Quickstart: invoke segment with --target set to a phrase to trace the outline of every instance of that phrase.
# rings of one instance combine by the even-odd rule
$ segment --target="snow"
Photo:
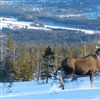
[[[52,31],[52,29],[64,29],[68,30],[81,31],[87,34],[91,34],[100,33],[100,31],[89,30],[77,28],[69,27],[64,26],[66,27],[59,25],[61,26],[57,25],[53,25],[45,24],[44,27],[39,27],[31,26],[31,25],[33,22],[17,21],[19,20],[12,18],[4,18],[0,17],[0,30],[2,30],[2,28],[18,29],[23,28],[34,29],[48,31]]]
[[[85,16],[89,19],[96,19],[100,17],[100,12],[98,11],[94,12],[92,11],[91,10],[89,7],[88,11],[89,9],[91,12],[82,13],[78,14],[72,14],[64,15],[60,14],[62,15],[56,15],[60,18],[69,17],[74,17],[72,18],[76,17],[80,17],[83,16],[84,17]],[[98,10],[100,8],[98,5]]]
[[[0,83],[1,94],[0,95],[0,100],[23,100],[21,99],[26,100],[38,100],[36,99],[41,100],[73,100],[71,99],[76,100],[100,100],[100,80],[99,76],[97,79],[95,76],[94,81],[94,87],[91,87],[90,84],[89,77],[82,77],[84,78],[79,78],[78,81],[72,82],[71,83],[71,79],[68,79],[65,85],[65,89],[63,91],[60,87],[59,89],[60,81],[58,80],[49,79],[48,85],[47,83],[46,85],[45,80],[41,80],[37,83],[37,82],[33,80],[34,81],[24,82],[14,82],[10,93],[9,91],[4,85],[3,83]],[[9,84],[10,83],[5,84],[7,87]],[[39,83],[40,83],[42,84],[37,84]]]
[[[81,31],[87,34],[91,34],[100,33],[100,31],[89,30],[76,28],[66,27],[59,26],[49,25],[45,25],[45,27],[56,29],[64,29],[68,30]]]

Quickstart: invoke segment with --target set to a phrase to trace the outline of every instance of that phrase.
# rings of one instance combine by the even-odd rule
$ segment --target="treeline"
[[[42,20],[46,20],[50,22],[53,22],[62,24],[67,26],[67,25],[71,27],[78,28],[86,29],[90,29],[95,31],[100,30],[100,24],[99,26],[100,21],[99,17],[98,19],[89,19],[85,16],[77,17],[68,17],[64,18],[56,17],[51,16],[53,17],[38,17],[38,19]]]
[[[6,44],[5,42],[5,48],[9,48],[4,52],[2,54],[2,59],[0,61],[0,81],[4,82],[23,81],[28,81],[37,79],[44,79],[44,78],[48,79],[50,77],[55,77],[55,73],[58,68],[61,67],[61,61],[66,57],[72,57],[76,58],[83,57],[91,53],[93,54],[95,50],[95,44],[89,43],[69,43],[62,45],[64,46],[58,45],[57,45],[54,47],[47,46],[43,47],[39,47],[32,45],[31,46],[27,44],[18,44],[14,43],[14,42],[11,35],[7,37],[9,38],[8,39]],[[45,81],[48,82],[48,80]],[[5,54],[7,55],[4,55]]]
[[[23,29],[17,30],[12,30],[4,29],[2,32],[5,34],[12,33],[13,38],[15,42],[21,43],[25,43],[26,45],[26,43],[30,45],[31,44],[42,46],[49,45],[56,46],[54,45],[60,44],[62,45],[66,43],[72,43],[76,42],[74,43],[81,42],[79,43],[88,42],[96,43],[98,42],[100,38],[100,34],[96,33],[97,34],[86,34],[80,31],[63,30],[54,30],[50,31],[34,30]]]
[[[62,19],[58,21],[60,21],[66,24],[66,23],[71,25],[75,25],[76,29],[77,28],[90,29],[95,31],[99,30],[100,32],[100,19],[88,19],[83,17],[82,19],[82,17],[78,18],[77,17],[75,18],[70,18],[69,20],[69,18],[62,20]]]

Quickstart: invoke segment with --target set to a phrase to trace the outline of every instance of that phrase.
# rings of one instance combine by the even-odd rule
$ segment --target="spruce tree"
[[[54,53],[50,47],[48,46],[44,52],[43,58],[44,58],[46,70],[46,83],[48,83],[48,75],[49,77],[48,67],[50,67],[51,60],[52,61],[55,57],[54,58]]]
[[[13,40],[11,34],[8,36],[7,47],[7,49],[6,54],[4,60],[4,65],[2,71],[3,69],[2,74],[3,78],[2,78],[4,82],[10,82],[15,81],[15,74],[16,72],[15,71],[13,57],[14,59],[14,54],[13,49],[14,51],[14,47],[13,43],[14,45]]]
[[[20,57],[20,66],[19,64],[20,68],[20,77],[22,81],[28,81],[32,79],[32,74],[31,61],[31,56],[28,49],[26,48],[24,48],[24,50],[21,56]]]

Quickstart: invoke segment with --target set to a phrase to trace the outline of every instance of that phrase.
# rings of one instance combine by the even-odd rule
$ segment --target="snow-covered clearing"
[[[91,34],[100,33],[100,31],[89,30],[76,28],[68,27],[57,26],[51,25],[45,25],[46,28],[59,29],[74,30],[75,31],[81,31],[87,34]]]
[[[37,82],[33,81],[35,80],[28,82],[14,82],[12,88],[10,89],[12,90],[11,94],[7,88],[5,88],[4,84],[0,83],[1,94],[0,97],[1,100],[23,100],[21,99],[26,100],[45,100],[43,99],[48,100],[70,100],[68,99],[73,100],[71,99],[76,100],[100,100],[100,80],[99,76],[97,79],[95,76],[94,83],[94,87],[91,87],[90,84],[89,77],[85,77],[83,78],[79,78],[78,81],[74,82],[71,82],[70,79],[66,82],[65,86],[65,90],[63,90],[60,88],[59,87],[60,83],[59,80],[55,80],[55,81],[50,79],[47,85],[45,82],[45,80],[42,80],[38,82],[42,84],[37,84]],[[9,84],[5,84],[6,86]]]
[[[45,24],[44,27],[40,27],[32,26],[31,25],[33,22],[17,21],[19,20],[12,18],[4,18],[0,17],[0,30],[2,30],[2,28],[6,28],[15,29],[13,30],[23,28],[33,29],[40,30],[51,31],[53,29],[63,29],[68,30],[81,31],[87,34],[91,34],[100,33],[100,31],[90,30],[82,29],[78,28],[74,28],[65,26],[66,27],[59,25],[61,26],[57,25],[53,25]]]

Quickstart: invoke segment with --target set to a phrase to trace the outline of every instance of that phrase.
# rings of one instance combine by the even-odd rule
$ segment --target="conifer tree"
[[[7,47],[12,51],[14,50],[14,42],[13,41],[12,36],[13,35],[9,34],[7,43]]]
[[[16,72],[15,71],[13,57],[14,59],[14,57],[13,53],[14,55],[13,51],[13,47],[14,49],[13,44],[13,40],[11,34],[8,36],[7,46],[7,50],[4,60],[3,73],[3,81],[6,82],[11,82],[15,80],[15,74]]]
[[[32,79],[32,72],[31,68],[32,70],[31,65],[31,57],[29,51],[28,52],[27,48],[24,48],[23,54],[21,55],[20,60],[20,66],[19,64],[20,68],[20,77],[22,80],[23,81],[28,81]]]
[[[55,58],[54,55],[54,53],[49,46],[48,46],[44,52],[43,58],[44,58],[46,65],[45,63],[46,71],[46,83],[48,83],[48,75],[49,77],[48,73],[49,75],[48,70],[49,65],[50,67],[51,60]]]
[[[8,57],[5,57],[5,64],[3,68],[3,81],[6,82],[11,82],[15,81],[15,73],[16,73],[14,69],[14,64],[13,60],[10,56],[6,56]]]

